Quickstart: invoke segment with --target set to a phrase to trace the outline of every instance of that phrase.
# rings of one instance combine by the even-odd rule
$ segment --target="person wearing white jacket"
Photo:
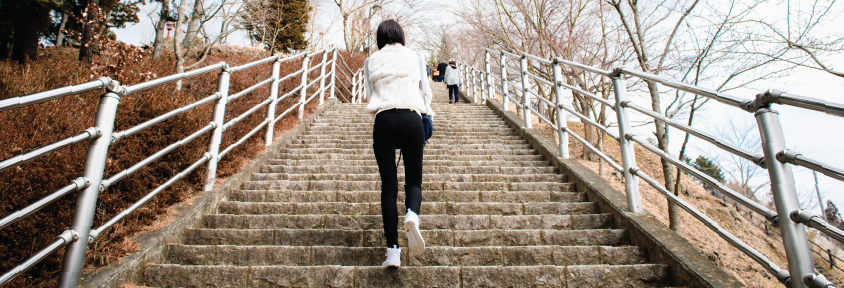
[[[459,94],[460,76],[460,72],[456,65],[456,61],[449,61],[449,66],[445,70],[444,81],[447,85],[449,96],[449,103],[452,103],[451,100],[454,99],[454,104],[459,103]]]
[[[397,268],[401,265],[397,234],[398,214],[396,203],[398,191],[397,172],[395,150],[399,148],[404,156],[405,174],[406,213],[404,225],[411,253],[419,255],[423,253],[425,244],[419,229],[419,216],[422,199],[421,187],[422,181],[423,153],[425,142],[422,120],[422,114],[432,117],[434,113],[430,106],[431,100],[431,91],[426,78],[424,59],[412,50],[404,46],[404,34],[400,25],[394,20],[387,20],[380,24],[375,35],[379,50],[371,55],[365,64],[366,89],[369,101],[365,111],[375,114],[373,130],[373,148],[381,179],[381,205],[384,233],[387,244],[387,259],[381,266]]]

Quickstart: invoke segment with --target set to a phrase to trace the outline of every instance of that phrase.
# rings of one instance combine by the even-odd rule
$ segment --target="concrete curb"
[[[165,263],[165,258],[168,243],[184,243],[186,228],[202,227],[203,215],[215,213],[219,202],[227,199],[230,191],[238,188],[243,181],[248,181],[254,173],[259,172],[261,167],[269,162],[270,158],[302,134],[318,116],[337,101],[336,99],[329,99],[305,120],[275,143],[270,146],[244,169],[229,179],[221,186],[211,191],[203,192],[194,200],[193,204],[178,204],[173,206],[178,212],[176,219],[170,224],[159,230],[141,233],[132,237],[140,245],[140,250],[122,259],[118,262],[82,275],[81,287],[116,287],[128,283],[142,284],[144,280],[144,266],[148,263]]]
[[[627,212],[626,196],[612,187],[610,183],[592,170],[573,159],[565,159],[560,156],[556,142],[535,129],[525,129],[524,121],[513,112],[506,111],[495,101],[487,101],[486,105],[499,115],[556,168],[562,173],[567,175],[568,181],[574,183],[579,191],[586,192],[589,200],[598,204],[601,212],[611,214],[615,225],[627,229],[631,244],[641,247],[645,250],[651,263],[669,264],[672,284],[676,286],[701,287],[745,287],[740,281],[719,267],[684,238],[676,234],[647,211],[636,213]]]

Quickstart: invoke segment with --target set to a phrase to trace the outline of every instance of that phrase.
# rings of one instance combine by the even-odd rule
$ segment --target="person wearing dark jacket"
[[[443,82],[446,70],[448,66],[449,65],[444,62],[441,62],[437,65],[436,70],[437,70],[439,74],[438,79],[439,80],[435,82]]]

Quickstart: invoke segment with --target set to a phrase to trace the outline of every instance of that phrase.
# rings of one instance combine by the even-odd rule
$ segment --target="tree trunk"
[[[38,44],[41,33],[40,33],[44,26],[50,18],[51,9],[44,5],[32,3],[18,13],[23,13],[15,24],[15,32],[13,42],[12,55],[12,59],[18,61],[25,61],[26,57],[32,60],[37,60],[37,54]]]
[[[58,31],[57,37],[56,46],[63,46],[65,36],[64,33],[63,29],[65,28],[68,16],[68,14],[66,13],[62,13],[62,18]]]
[[[94,30],[96,25],[97,15],[98,9],[97,8],[99,0],[87,0],[86,11],[87,15],[86,19],[85,26],[82,37],[78,61],[85,61],[90,64],[92,61],[92,44],[94,36]]]
[[[191,47],[196,38],[201,27],[200,26],[201,22],[205,17],[204,0],[195,0],[195,4],[193,10],[191,20],[189,23],[185,38],[184,39],[182,45],[187,48]]]
[[[350,24],[348,15],[344,14],[343,15],[343,25],[344,39],[346,47],[349,51],[356,52],[360,52],[355,50],[355,43],[352,43],[351,30]]]
[[[668,127],[661,121],[656,121],[654,122],[656,130],[655,135],[657,139],[658,148],[668,154]],[[673,168],[670,163],[664,159],[660,159],[664,180],[665,178],[665,187],[669,192],[673,192],[675,195],[679,196],[674,186],[675,181],[673,173]],[[681,227],[681,212],[680,207],[668,200],[669,228],[676,231]],[[657,84],[652,81],[646,81],[652,102],[652,110],[658,113],[661,111],[659,94]]]
[[[182,51],[182,46],[177,44],[176,44],[181,33],[181,29],[184,24],[185,11],[187,0],[182,0],[179,7],[178,12],[178,19],[175,30],[174,39],[174,48],[177,59],[177,73],[181,73],[185,71],[185,61],[186,63],[185,55],[187,53]],[[182,80],[178,80],[176,83],[176,90],[181,92],[182,84]]]
[[[166,36],[166,23],[168,19],[169,11],[170,0],[162,0],[161,2],[162,4],[159,21],[156,28],[156,36],[153,45],[153,53],[152,55],[153,59],[159,57],[163,50],[162,46]]]

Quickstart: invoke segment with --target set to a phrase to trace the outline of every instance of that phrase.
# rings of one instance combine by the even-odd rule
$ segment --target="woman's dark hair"
[[[382,49],[385,45],[390,44],[397,43],[405,45],[405,38],[403,30],[399,24],[394,20],[386,20],[381,23],[378,27],[376,34],[377,45],[379,49]]]

